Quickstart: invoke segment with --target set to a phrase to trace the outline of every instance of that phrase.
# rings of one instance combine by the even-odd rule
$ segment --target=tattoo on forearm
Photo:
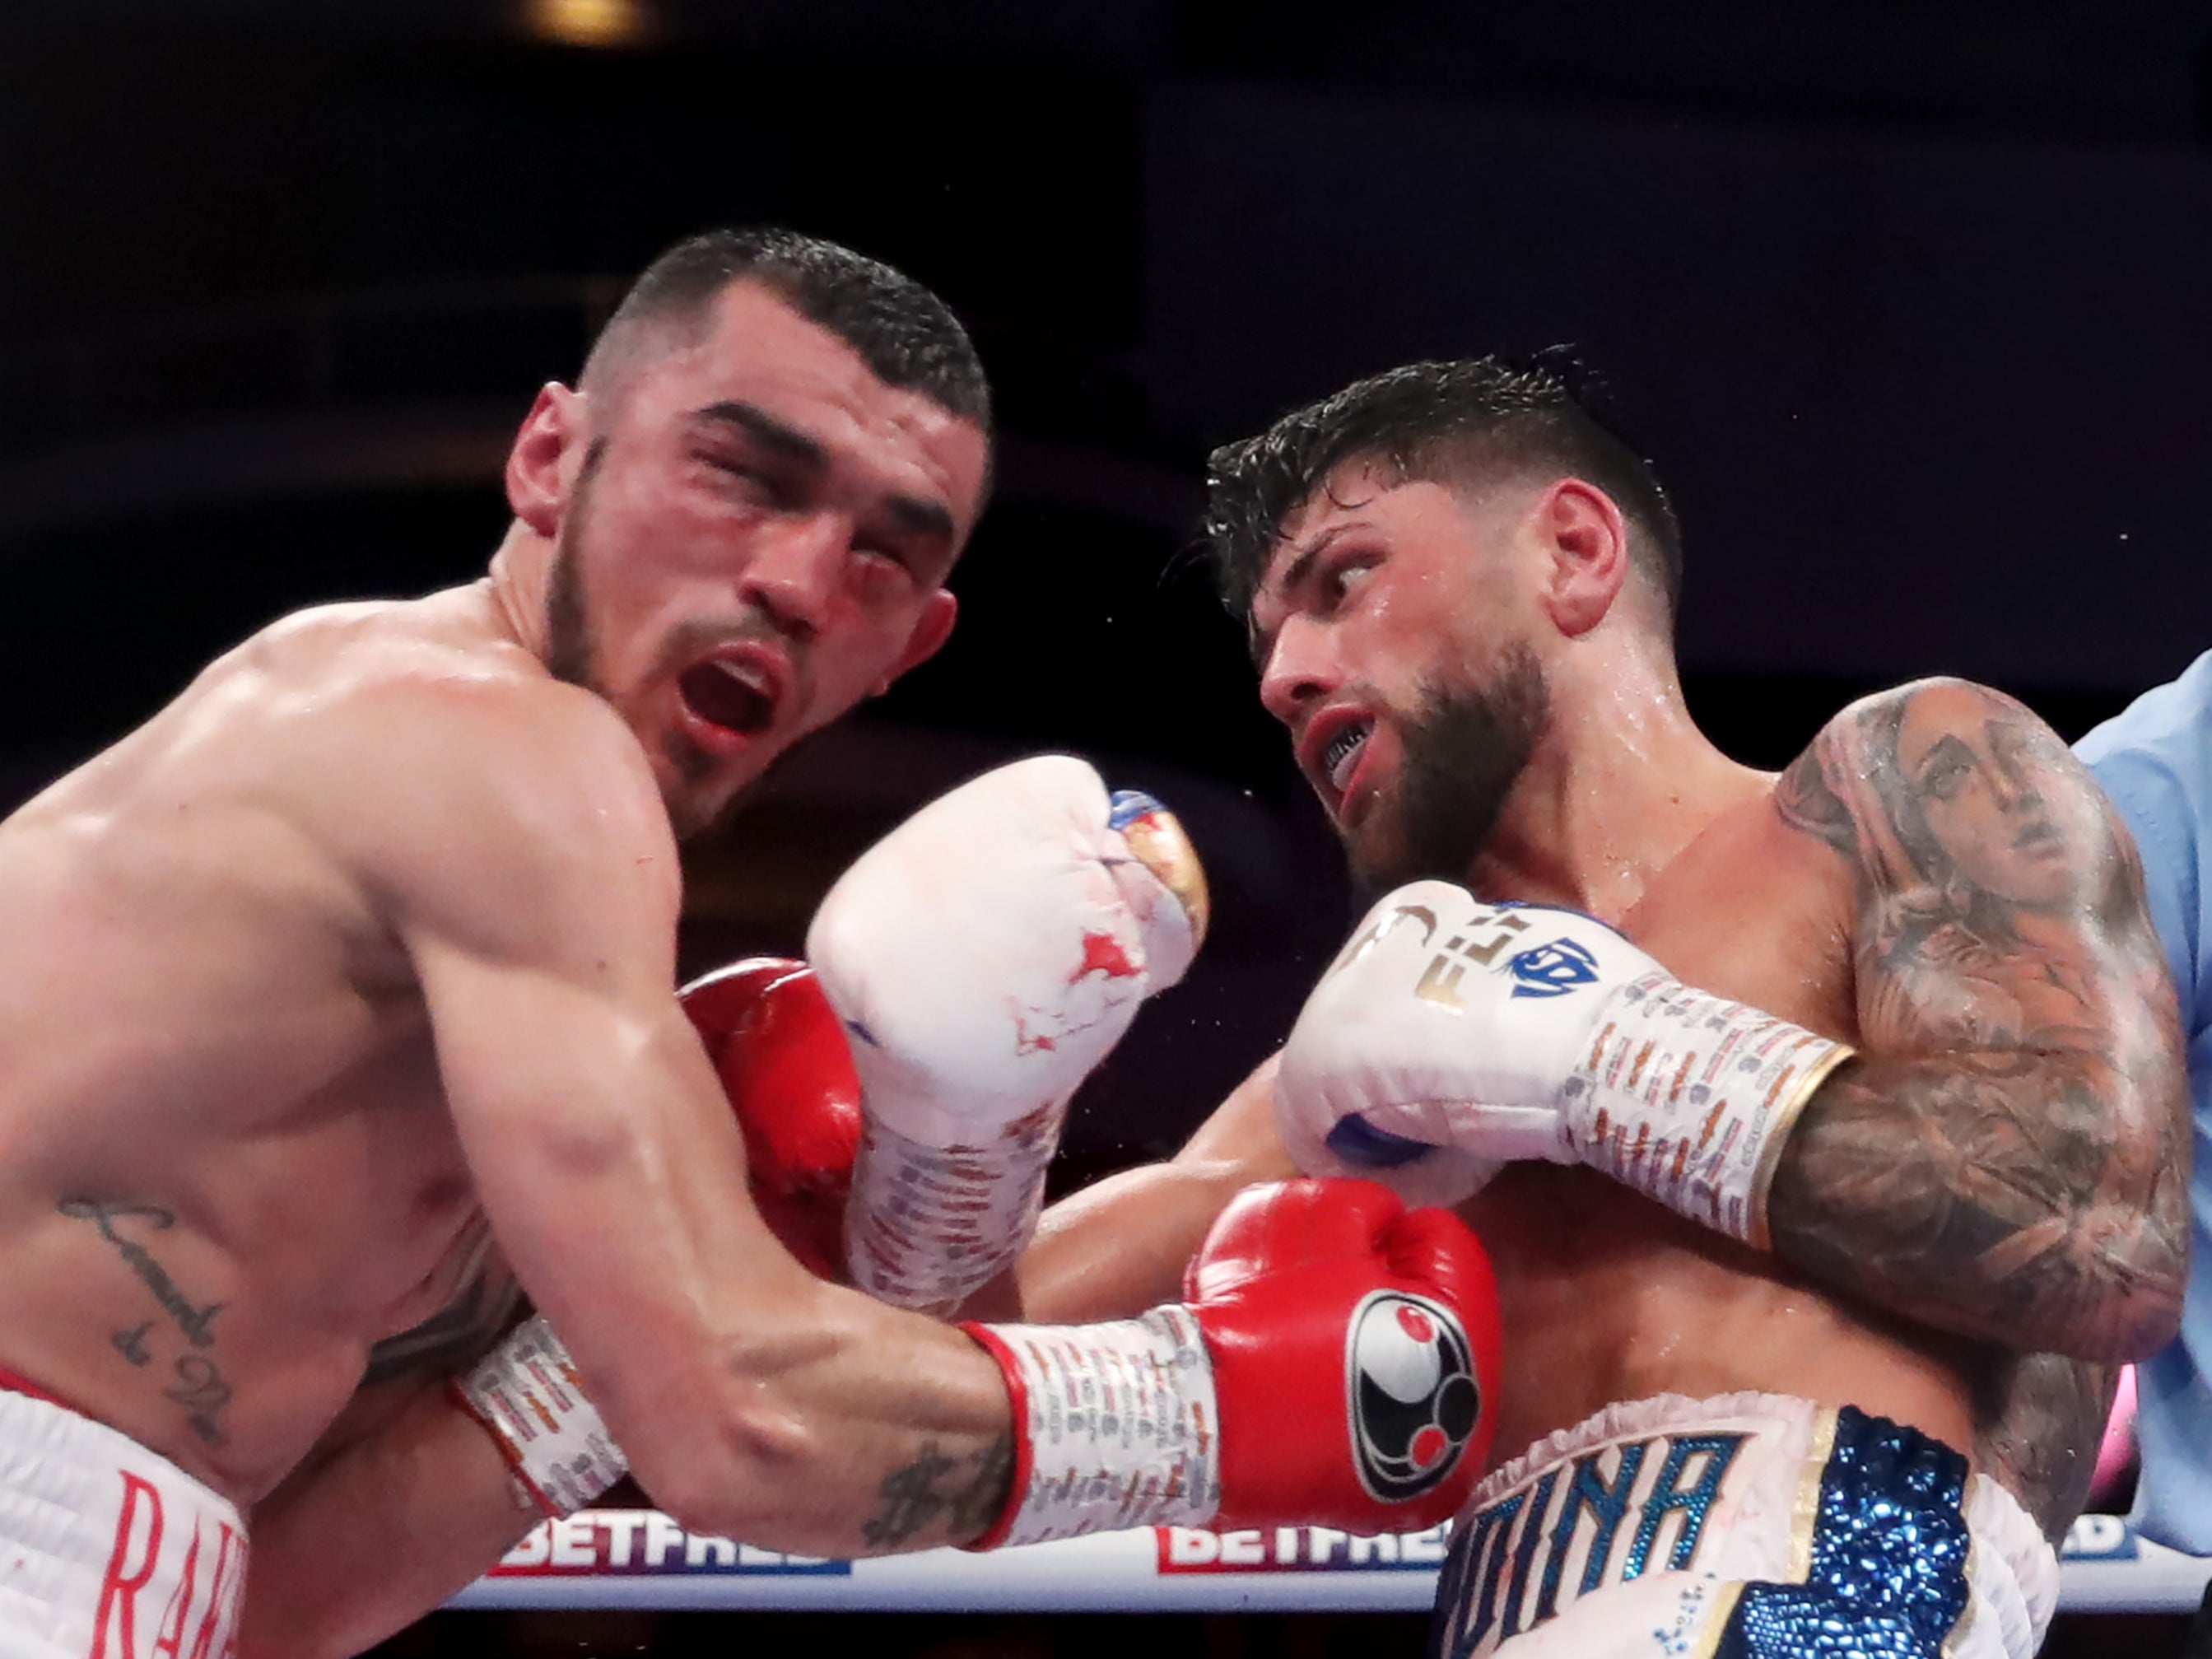
[[[2118,1368],[2045,1354],[2009,1357],[1991,1380],[1980,1413],[1984,1426],[1976,1449],[1980,1464],[2016,1495],[2055,1547],[2086,1502],[2101,1433],[2109,1415],[2118,1376]]]
[[[2046,1346],[2096,1359],[2134,1357],[2176,1315],[2185,1264],[2188,1124],[2175,1008],[2131,848],[2094,781],[2050,730],[2010,699],[1956,682],[1929,682],[1856,705],[1837,718],[1777,786],[1784,821],[1836,850],[1851,866],[1858,898],[1854,957],[1863,1057],[1839,1069],[1815,1097],[1785,1147],[1770,1202],[1777,1249],[1809,1272],[1917,1317],[2009,1347]]]
[[[1002,1510],[1009,1495],[1015,1462],[1012,1437],[1002,1434],[971,1457],[963,1459],[945,1454],[934,1441],[926,1442],[915,1460],[885,1477],[878,1492],[884,1504],[878,1515],[863,1524],[861,1536],[869,1547],[889,1550],[906,1543],[933,1524],[942,1522],[945,1537],[963,1542],[981,1532]]]
[[[143,1367],[150,1363],[151,1357],[147,1344],[149,1333],[152,1330],[155,1322],[149,1319],[131,1328],[113,1333],[110,1343],[133,1366]]]
[[[206,1348],[215,1342],[210,1326],[223,1306],[219,1303],[196,1307],[148,1249],[117,1230],[116,1221],[125,1218],[143,1219],[155,1231],[166,1231],[175,1224],[174,1214],[156,1206],[109,1203],[90,1199],[64,1199],[57,1206],[58,1213],[71,1218],[91,1220],[195,1347]]]

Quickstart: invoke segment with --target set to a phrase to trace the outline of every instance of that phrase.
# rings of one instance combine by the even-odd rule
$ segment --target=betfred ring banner
[[[1180,1528],[1137,1529],[977,1554],[951,1549],[849,1562],[776,1553],[688,1530],[657,1510],[588,1510],[541,1524],[489,1576],[453,1601],[454,1608],[631,1607],[783,1610],[1043,1612],[1425,1612],[1433,1600],[1449,1528],[1364,1538],[1325,1527],[1281,1527],[1223,1532]],[[2062,1612],[2193,1611],[2212,1575],[2212,1561],[2180,1554],[2143,1539],[2119,1516],[2084,1516],[2073,1525],[2062,1552]]]

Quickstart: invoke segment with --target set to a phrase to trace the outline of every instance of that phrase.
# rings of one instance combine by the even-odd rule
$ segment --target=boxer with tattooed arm
[[[1092,1317],[1148,1293],[1241,1177],[1359,1168],[1422,1198],[1455,1197],[1496,1259],[1509,1346],[1497,1468],[1462,1515],[1435,1629],[1440,1659],[1503,1652],[1784,1651],[1808,1627],[1906,1629],[1931,1653],[1955,1632],[1965,1653],[2030,1652],[2056,1601],[2055,1540],[2082,1500],[2116,1364],[2154,1349],[2174,1328],[2185,1265],[2189,1144],[2173,1000],[2131,846],[2094,782],[2040,721],[2008,697],[1956,681],[1924,681],[1854,704],[1779,778],[1735,764],[1701,735],[1683,705],[1670,642],[1680,553],[1673,513],[1648,466],[1585,406],[1572,368],[1488,361],[1412,366],[1356,385],[1214,456],[1207,530],[1227,598],[1250,626],[1262,692],[1377,905],[1319,986],[1283,1056],[1263,1066],[1174,1163],[1114,1178],[1050,1211],[1022,1273],[1033,1315]]]
[[[1415,1297],[1465,1346],[1488,1341],[1480,1249],[1437,1211],[1413,1216],[1371,1182],[1308,1182],[1249,1200],[1225,1224],[1189,1292],[1106,1328],[964,1330],[826,1282],[805,1271],[753,1197],[724,1080],[738,1007],[675,988],[680,840],[714,823],[773,759],[927,658],[949,635],[957,606],[945,583],[982,506],[989,459],[988,394],[971,345],[943,304],[908,278],[836,246],[782,232],[721,232],[679,245],[642,277],[601,335],[578,387],[546,386],[525,419],[505,474],[514,521],[480,580],[427,597],[323,607],[276,622],[205,669],[167,708],[0,822],[0,1650],[31,1659],[358,1651],[489,1567],[547,1510],[585,1502],[626,1455],[652,1494],[690,1526],[811,1554],[995,1541],[1214,1514],[1348,1522],[1447,1512],[1472,1461],[1479,1413],[1454,1420],[1469,1452],[1379,1498],[1360,1479],[1341,1358],[1359,1309],[1376,1291]],[[1195,950],[1201,921],[1171,822],[1148,802],[1116,799],[1080,761],[1047,756],[999,769],[949,796],[870,859],[899,867],[884,902],[854,901],[823,985],[857,1042],[880,1148],[862,1206],[883,1203],[901,1168],[974,1167],[1012,1195],[983,1224],[872,1237],[885,1274],[918,1303],[959,1294],[1019,1245],[1054,1109]],[[1159,1384],[1142,1432],[1027,1408],[1063,1385]],[[458,1389],[434,1376],[500,1322],[511,1301],[488,1237],[541,1316],[519,1328]],[[1288,1403],[1268,1386],[1267,1360],[1320,1380]]]

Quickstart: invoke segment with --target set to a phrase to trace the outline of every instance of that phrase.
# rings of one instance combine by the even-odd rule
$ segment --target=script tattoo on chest
[[[1990,1346],[1978,1405],[1984,1455],[2054,1537],[2078,1509],[2109,1391],[2110,1362],[2154,1346],[2177,1315],[2186,1263],[2188,1115],[2175,1008],[2131,844],[2094,780],[2048,727],[2012,699],[1961,682],[1929,681],[1865,700],[1839,714],[1777,784],[1775,804],[1785,824],[1830,847],[1845,861],[1853,888],[1852,953],[1861,1054],[1824,1084],[1785,1146],[1769,1200],[1776,1250],[1824,1282]]]
[[[213,1322],[224,1306],[220,1302],[199,1304],[188,1296],[149,1247],[121,1229],[120,1223],[140,1223],[146,1231],[159,1233],[175,1226],[176,1215],[161,1206],[70,1197],[57,1204],[57,1212],[68,1218],[90,1222],[151,1296],[188,1346],[188,1352],[173,1357],[169,1370],[173,1383],[162,1390],[163,1397],[185,1408],[186,1426],[209,1447],[228,1443],[221,1414],[234,1391],[207,1351],[216,1346]],[[138,1325],[111,1333],[109,1342],[123,1359],[136,1368],[148,1368],[156,1358],[151,1337],[161,1321],[149,1318]]]
[[[147,1346],[147,1338],[155,1322],[149,1319],[133,1328],[114,1333],[110,1339],[112,1346],[131,1365],[142,1367],[150,1363],[151,1357]]]
[[[164,1390],[164,1397],[186,1408],[186,1424],[210,1447],[222,1447],[227,1439],[217,1416],[232,1398],[233,1388],[222,1376],[214,1363],[204,1356],[197,1353],[180,1356],[174,1361],[175,1386]]]
[[[205,1349],[215,1341],[210,1327],[222,1307],[219,1303],[196,1307],[148,1248],[118,1230],[117,1221],[133,1218],[144,1221],[151,1231],[162,1231],[174,1225],[175,1215],[160,1206],[108,1203],[95,1200],[65,1199],[58,1205],[58,1212],[68,1218],[91,1221],[193,1346]]]

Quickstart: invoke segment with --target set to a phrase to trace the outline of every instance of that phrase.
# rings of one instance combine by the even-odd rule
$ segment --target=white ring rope
[[[946,1549],[848,1563],[788,1556],[686,1531],[656,1510],[589,1510],[541,1526],[495,1571],[449,1604],[456,1608],[587,1608],[1031,1612],[1426,1612],[1433,1598],[1446,1529],[1367,1539],[1323,1528],[1299,1527],[1220,1534],[1185,1528],[1140,1529],[976,1554]],[[2185,1612],[2195,1609],[2212,1574],[2212,1560],[2184,1555],[2143,1539],[2119,1517],[2086,1515],[2075,1523],[2062,1553],[2062,1612]]]

